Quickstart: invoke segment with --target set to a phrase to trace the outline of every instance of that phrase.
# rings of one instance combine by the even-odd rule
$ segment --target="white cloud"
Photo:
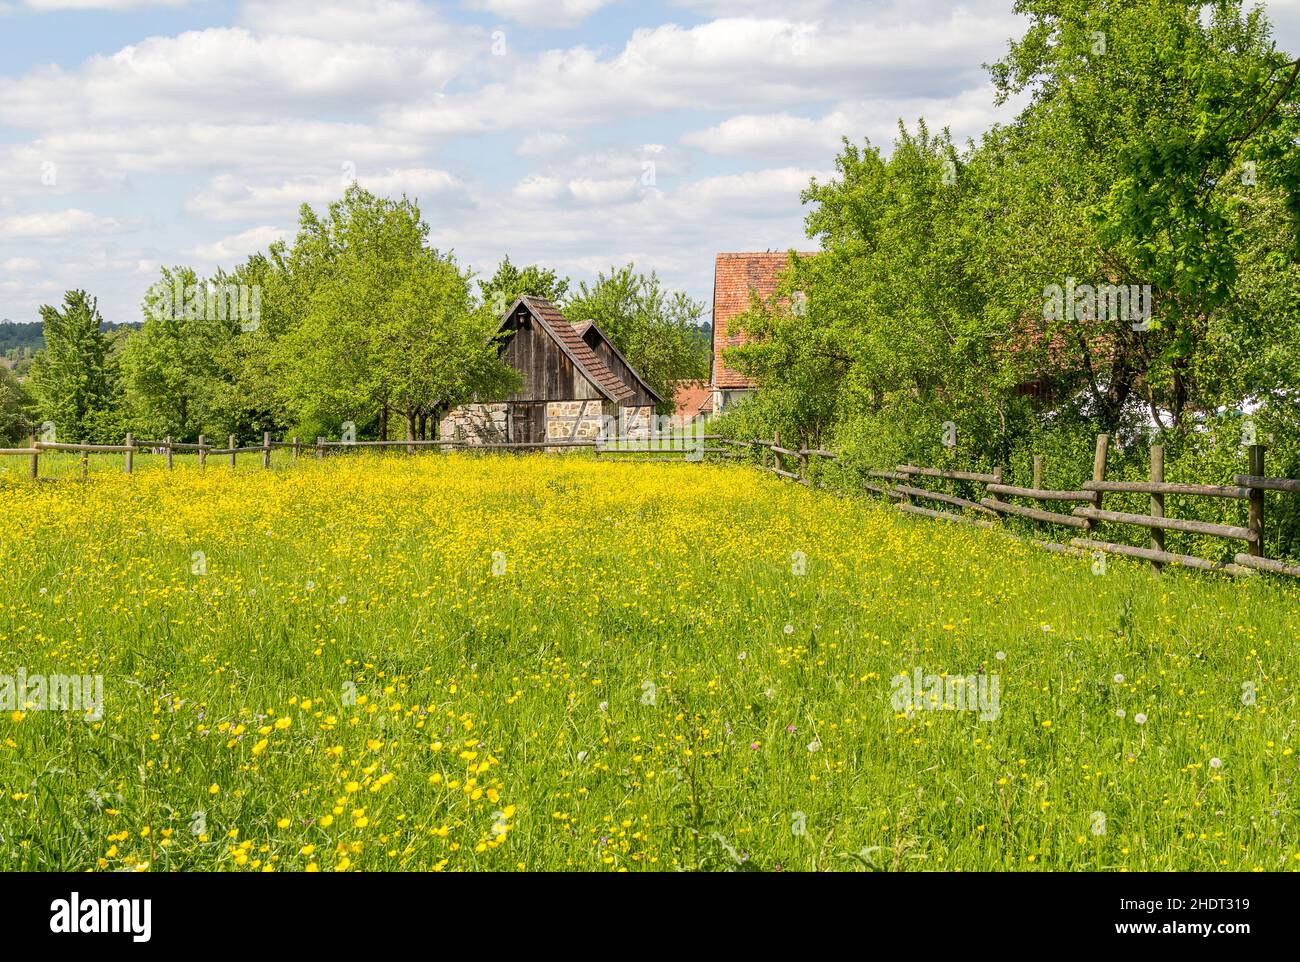
[[[464,205],[467,194],[466,186],[446,171],[424,168],[409,168],[370,173],[361,169],[328,176],[309,175],[270,182],[259,182],[229,174],[215,177],[185,204],[187,211],[219,221],[246,220],[255,217],[294,217],[301,204],[322,205],[339,198],[353,178],[366,189],[383,196],[405,195],[423,201],[435,199],[444,206]]]
[[[589,46],[547,51],[518,63],[510,76],[468,91],[451,93],[420,103],[409,103],[382,108],[380,117],[394,128],[443,136],[501,129],[530,129],[543,117],[552,130],[621,122],[656,113],[700,108],[752,110],[869,96],[878,99],[942,97],[986,82],[981,64],[1000,51],[1017,24],[1010,12],[978,15],[958,7],[937,22],[900,21],[883,25],[867,20],[795,22],[783,19],[730,18],[687,28],[673,24],[635,30],[621,51],[608,58]]]
[[[814,174],[825,177],[842,133],[886,146],[899,116],[977,133],[991,116],[983,63],[997,58],[1019,25],[1010,0],[835,2],[831,0],[689,0],[682,5],[717,20],[654,21],[630,31],[614,22],[647,13],[642,5],[624,4],[616,17],[597,17],[565,48],[537,49],[539,28],[572,26],[611,4],[605,0],[478,0],[478,9],[506,21],[509,56],[491,56],[491,26],[456,21],[473,0],[441,5],[410,0],[241,0],[229,25],[142,39],[117,51],[0,77],[0,124],[31,131],[28,141],[0,144],[0,263],[40,254],[42,283],[87,287],[104,298],[106,315],[129,320],[156,265],[191,258],[228,265],[291,229],[302,202],[319,208],[340,196],[351,176],[376,193],[418,197],[438,247],[455,250],[462,262],[487,271],[507,252],[518,263],[544,262],[582,277],[626,260],[662,271],[667,282],[707,297],[715,250],[804,246],[799,191]],[[0,299],[0,313],[31,315],[37,294],[31,285]],[[141,210],[154,226],[147,233],[124,226],[121,210]],[[58,167],[53,185],[39,182],[46,162]],[[67,211],[41,212],[55,197]]]
[[[567,134],[555,132],[539,132],[525,136],[516,149],[515,153],[520,157],[543,156],[557,153],[569,149],[574,142]]]
[[[201,260],[221,264],[229,264],[242,261],[252,254],[263,251],[276,241],[288,237],[288,232],[280,228],[268,226],[261,226],[225,237],[213,243],[198,246],[186,252],[187,256],[192,256]]]
[[[568,27],[576,25],[601,9],[611,4],[614,0],[471,0],[467,5],[472,8],[484,10],[531,27]]]
[[[35,259],[26,257],[15,257],[0,262],[0,269],[9,272],[17,273],[20,272],[33,272],[39,270],[41,265],[39,261]]]
[[[25,6],[37,11],[84,10],[96,10],[119,11],[161,6],[168,7],[178,7],[185,6],[189,0],[25,0]]]
[[[900,119],[910,130],[923,118],[933,132],[948,128],[959,145],[990,128],[994,123],[1010,121],[1019,110],[1023,98],[1015,98],[1002,108],[995,107],[993,86],[985,84],[945,98],[907,98],[843,103],[819,118],[800,117],[786,112],[767,114],[738,114],[710,128],[684,133],[682,143],[714,155],[816,162],[838,153],[844,137],[857,144],[866,139],[887,153],[897,136]]]
[[[0,219],[0,235],[9,238],[50,239],[90,233],[102,234],[122,230],[124,226],[112,218],[105,218],[81,209],[71,208],[63,211],[16,215]]]
[[[188,122],[272,123],[299,116],[358,109],[438,90],[464,62],[468,52],[424,47],[399,47],[298,36],[257,35],[242,27],[187,32],[175,37],[151,37],[108,56],[95,56],[71,72],[55,65],[36,68],[18,80],[0,80],[0,121],[37,130],[95,123],[169,123]]]

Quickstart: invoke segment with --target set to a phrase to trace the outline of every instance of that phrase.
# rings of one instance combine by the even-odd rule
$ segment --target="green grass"
[[[987,532],[902,516],[877,503],[806,490],[740,466],[610,463],[587,456],[357,455],[263,469],[252,454],[245,469],[150,466],[33,486],[12,472],[0,477],[0,673],[102,673],[105,701],[100,721],[52,710],[0,715],[0,867],[27,869],[593,869],[933,870],[1298,869],[1294,778],[1299,590],[1274,579],[1231,579],[1109,560],[1105,572]],[[999,676],[997,720],[962,711],[896,711],[892,678],[914,670]]]

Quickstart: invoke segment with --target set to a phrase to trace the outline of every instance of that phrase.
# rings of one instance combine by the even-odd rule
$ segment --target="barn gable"
[[[602,435],[648,436],[658,397],[598,330],[574,327],[553,304],[541,297],[521,296],[502,317],[498,330],[500,357],[522,376],[518,390],[498,402],[476,402],[453,409],[440,423],[441,438],[543,444],[550,442],[591,441]]]
[[[663,399],[636,371],[594,321],[587,320],[574,325],[576,332],[606,366],[610,370],[635,393],[631,402],[640,405],[654,405],[662,403]]]
[[[618,404],[630,398],[634,392],[607,367],[554,305],[542,298],[522,296],[503,317],[499,330],[503,335],[502,358],[522,375],[523,380],[519,390],[507,399],[511,401],[536,401],[594,399],[599,398]]]

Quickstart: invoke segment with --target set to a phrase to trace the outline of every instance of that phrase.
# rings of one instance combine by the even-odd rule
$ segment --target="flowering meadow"
[[[6,676],[102,676],[102,705],[81,711],[11,703],[0,717],[0,869],[311,871],[400,870],[1300,870],[1296,817],[1300,590],[1264,577],[1245,580],[1056,556],[992,532],[903,517],[883,504],[795,487],[740,465],[604,463],[585,456],[355,454],[270,469],[152,465],[33,484],[16,473],[0,477],[0,671]],[[897,699],[899,679],[944,674],[942,704]],[[998,695],[994,713],[958,709],[949,696],[970,684]]]

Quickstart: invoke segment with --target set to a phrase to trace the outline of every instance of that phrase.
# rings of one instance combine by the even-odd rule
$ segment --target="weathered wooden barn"
[[[555,306],[541,297],[523,296],[502,316],[500,354],[522,376],[520,389],[500,402],[476,402],[453,409],[440,423],[439,436],[443,440],[496,441],[531,443],[596,439],[601,433],[636,438],[650,437],[656,405],[663,400],[641,377],[593,321],[571,324]]]

